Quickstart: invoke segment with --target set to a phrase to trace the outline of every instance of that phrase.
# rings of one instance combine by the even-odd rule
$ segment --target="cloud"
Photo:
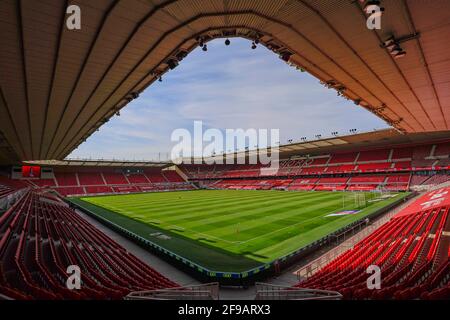
[[[172,131],[178,128],[185,128],[192,132],[193,120],[202,120],[206,128],[217,128],[221,130],[228,128],[276,128],[280,129],[281,143],[291,138],[296,140],[304,136],[311,138],[316,134],[328,135],[332,130],[344,133],[353,128],[363,131],[387,127],[384,122],[367,111],[336,95],[336,91],[323,88],[317,79],[306,73],[302,73],[290,67],[271,52],[260,45],[256,50],[251,50],[249,41],[241,39],[232,39],[232,44],[226,48],[221,39],[208,43],[208,52],[197,50],[183,60],[177,68],[166,75],[161,83],[156,83],[149,88],[136,100],[123,109],[120,117],[116,117],[103,126],[100,130],[72,153],[71,157],[158,159],[169,152],[174,144],[170,139]]]

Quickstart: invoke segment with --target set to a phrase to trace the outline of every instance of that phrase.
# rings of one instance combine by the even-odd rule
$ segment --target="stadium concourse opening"
[[[187,0],[147,1],[44,1],[38,7],[35,1],[0,1],[0,195],[0,300],[159,299],[219,299],[219,286],[255,287],[254,299],[450,299],[450,98],[448,94],[450,46],[443,40],[450,34],[450,4],[447,0],[362,1],[259,1]],[[205,52],[213,39],[225,39],[225,47],[237,36],[251,41],[251,50],[263,45],[298,71],[306,71],[339,96],[374,114],[389,125],[388,129],[342,135],[333,129],[330,138],[317,133],[314,139],[301,138],[299,142],[277,143],[279,158],[273,171],[264,163],[196,162],[115,160],[71,160],[66,157],[154,83],[160,80],[198,46]],[[228,151],[217,157],[248,160],[254,152],[266,152],[266,145],[253,150]]]

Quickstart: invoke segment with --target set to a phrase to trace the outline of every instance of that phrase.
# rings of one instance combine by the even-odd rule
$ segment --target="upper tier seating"
[[[80,185],[86,186],[93,185],[103,185],[105,184],[100,173],[86,173],[82,172],[77,174],[79,179]]]
[[[121,299],[131,291],[159,289],[178,286],[174,282],[161,275],[83,219],[68,207],[40,200],[40,196],[33,192],[28,192],[0,218],[0,293],[14,299]],[[80,290],[70,290],[66,288],[67,268],[70,264],[80,266],[82,277],[82,285]]]
[[[103,172],[103,174],[101,169],[100,172],[91,172],[65,173],[55,172],[55,178],[58,182],[57,186],[51,187],[63,196],[69,196],[89,194],[123,193],[168,190],[182,190],[194,188],[191,183],[185,181],[174,171],[168,171],[164,177],[161,171],[151,171],[146,174],[154,181],[150,182],[148,177],[143,174],[131,174],[125,175],[119,172]],[[29,183],[34,187],[39,186],[48,186],[47,180],[43,179],[35,179],[31,180],[23,180]],[[19,180],[10,180],[13,181],[21,181]]]
[[[35,185],[39,187],[51,187],[56,185],[55,180],[53,179],[29,179],[28,181]]]
[[[347,299],[414,299],[418,298],[429,299],[438,299],[450,298],[450,289],[449,285],[450,273],[450,261],[449,238],[443,234],[450,231],[449,207],[440,207],[418,212],[412,214],[396,216],[373,233],[342,254],[312,276],[296,285],[295,287],[338,291]],[[366,281],[368,276],[366,270],[369,265],[378,265],[382,271],[382,288],[378,290],[368,290]]]
[[[176,171],[172,170],[164,170],[166,171],[162,171],[162,173],[169,182],[185,182],[185,181]]]
[[[104,180],[106,181],[106,184],[111,185],[129,184],[125,176],[121,173],[103,173]]]
[[[160,171],[157,171],[153,172],[145,172],[145,174],[148,180],[153,183],[157,183],[168,182],[165,177],[164,177]]]
[[[335,165],[327,167],[326,173],[344,173],[351,172],[355,171],[356,165],[352,164],[350,165]]]
[[[358,153],[354,152],[356,153],[346,153],[336,154],[332,155],[331,160],[330,158],[329,164],[346,163],[351,163],[355,162],[356,157]]]
[[[395,148],[393,149],[392,160],[403,159],[411,159],[413,155],[413,147],[408,147],[404,148]]]
[[[307,164],[310,166],[319,165],[323,165],[327,164],[328,160],[329,162],[329,157],[325,157],[323,158],[317,158],[311,159],[313,160],[309,163]]]
[[[55,173],[55,177],[59,186],[79,186],[76,175],[75,173]]]
[[[417,168],[430,168],[439,160],[433,159],[418,159],[412,161],[412,167]]]
[[[416,160],[425,159],[431,156],[432,145],[421,145],[423,146],[418,146],[414,147],[413,152],[413,157],[412,155],[413,160]]]
[[[435,149],[434,152],[434,156],[437,157],[446,157],[448,158],[450,154],[450,143],[446,142],[448,143],[443,143],[437,144]]]
[[[379,161],[384,160],[382,161],[387,161],[390,153],[390,149],[384,149],[382,150],[378,150],[364,151],[360,152],[360,154],[358,158],[358,163],[362,162],[375,161]]]
[[[399,147],[371,150],[367,150],[356,152],[347,152],[331,154],[319,155],[311,157],[306,156],[299,159],[284,159],[279,161],[279,169],[275,176],[286,176],[323,175],[358,172],[382,172],[405,171],[424,168],[444,170],[450,163],[450,159],[446,154],[449,147],[449,143],[437,144],[435,149],[433,144],[403,147]],[[195,165],[186,165],[180,166],[190,179],[211,179],[234,178],[251,178],[263,176],[274,176],[273,172],[266,175],[261,169],[262,165],[224,165],[205,165],[197,164]],[[436,168],[437,165],[442,168]]]
[[[132,184],[147,184],[150,182],[144,174],[129,174],[127,177],[129,182]]]

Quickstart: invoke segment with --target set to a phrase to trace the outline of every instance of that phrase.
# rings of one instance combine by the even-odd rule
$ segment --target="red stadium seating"
[[[390,149],[382,149],[384,150],[380,150],[364,151],[360,152],[358,159],[358,163],[363,162],[374,161],[378,161],[382,160],[383,161],[387,161],[390,153]]]
[[[301,173],[302,175],[313,174],[319,174],[324,172],[327,168],[328,167],[304,167],[301,169]]]
[[[338,291],[347,299],[414,299],[420,297],[424,299],[440,299],[449,297],[450,263],[449,237],[444,237],[444,232],[450,232],[450,221],[449,217],[450,206],[446,205],[442,206],[437,205],[421,211],[420,204],[428,200],[431,194],[404,210],[369,236],[364,239],[335,259],[311,277],[299,283],[295,287]],[[369,265],[378,265],[382,271],[382,288],[378,290],[372,290],[367,287],[366,280],[368,276],[366,270]],[[450,204],[448,198],[445,203]]]
[[[86,186],[85,189],[87,194],[91,194],[106,193],[112,193],[113,191],[113,189],[109,186]]]
[[[412,147],[408,147],[404,148],[397,148],[393,149],[392,160],[401,159],[411,159],[413,155],[413,152],[414,148]]]
[[[39,187],[51,187],[56,185],[55,180],[53,179],[31,179],[28,181]]]
[[[295,190],[302,191],[308,191],[312,190],[317,186],[313,185],[308,185],[304,184],[306,185],[290,185],[288,188],[289,191],[293,191]]]
[[[410,174],[399,174],[397,175],[392,175],[387,177],[387,183],[408,183],[410,179]]]
[[[120,186],[113,186],[111,187],[114,193],[125,193],[136,192],[140,191],[138,187],[137,186],[129,185],[124,185]]]
[[[61,188],[57,188],[56,191],[63,196],[82,195],[87,193],[83,187],[59,187]]]
[[[182,190],[193,189],[192,184],[180,177],[176,171],[170,170],[164,171],[164,174],[159,170],[150,171],[145,174],[140,173],[124,175],[122,172],[112,172],[98,168],[98,172],[84,172],[82,168],[78,173],[70,172],[54,172],[55,180],[59,182],[57,185],[49,183],[54,179],[32,179],[23,180],[35,187],[48,187],[49,185],[62,196],[69,196],[91,194],[124,193],[148,191],[171,190]],[[19,180],[10,180],[13,181],[21,181]],[[149,177],[152,181],[150,183]]]
[[[77,174],[79,179],[80,185],[86,186],[93,185],[105,185],[100,173],[87,173],[81,172]]]
[[[356,159],[356,157],[358,153],[343,153],[341,154],[336,154],[332,155],[331,160],[330,158],[329,164],[346,163],[353,163]]]
[[[425,145],[421,146],[416,146],[413,150],[413,154],[412,156],[413,160],[419,160],[428,158],[431,155],[432,145]]]
[[[308,164],[309,166],[318,165],[323,165],[327,164],[328,160],[329,162],[329,157],[324,157],[326,158],[314,158],[312,162]]]
[[[349,179],[348,177],[339,177],[337,178],[320,178],[317,182],[317,184],[346,184]]]
[[[382,163],[374,163],[358,164],[357,169],[358,171],[365,172],[381,171],[385,171],[390,168],[391,168],[392,164],[393,163],[384,162]]]
[[[412,166],[411,161],[398,161],[400,162],[395,162],[394,164],[394,168],[397,169],[405,169],[410,170]]]
[[[436,185],[450,181],[450,175],[444,174],[438,174],[431,177],[421,184],[430,185]]]
[[[147,184],[150,182],[144,174],[129,174],[127,177],[128,181],[132,184]]]
[[[360,184],[364,183],[371,184],[379,184],[383,182],[386,178],[386,176],[382,175],[380,176],[356,176],[351,178],[349,182],[349,184],[357,183]]]
[[[427,175],[413,175],[411,178],[411,180],[410,185],[413,186],[421,185],[427,180],[431,177]]]
[[[437,157],[446,157],[448,158],[450,154],[450,143],[446,142],[448,143],[443,143],[437,144],[435,149],[434,152],[434,156]]]
[[[450,169],[450,158],[446,158],[448,159],[440,159],[434,164],[435,168],[438,167],[442,167],[448,169]]]
[[[159,183],[168,182],[165,177],[164,177],[160,171],[156,171],[158,172],[146,172],[145,174],[148,180],[153,183]]]
[[[107,185],[108,185],[129,184],[125,176],[121,173],[103,173],[103,176],[105,180]]]
[[[332,173],[330,174],[337,173],[346,173],[355,171],[356,165],[337,165],[332,166],[329,166],[327,169],[326,173]]]
[[[315,175],[319,175],[324,176],[344,173],[395,172],[401,171],[428,170],[436,169],[441,170],[447,169],[450,164],[450,159],[446,158],[445,154],[448,143],[444,143],[438,150],[439,144],[435,146],[438,151],[439,157],[432,157],[432,151],[435,147],[431,144],[414,146],[389,148],[372,150],[364,150],[356,152],[339,153],[317,157],[306,157],[299,159],[288,159],[279,161],[279,169],[275,176],[282,177],[289,177]],[[207,179],[250,178],[256,178],[264,175],[261,171],[261,166],[255,165],[198,165],[191,165],[181,166],[182,170],[186,173],[189,178],[198,180]],[[272,172],[269,176],[273,176]]]
[[[59,186],[77,186],[79,185],[77,180],[76,173],[55,173],[55,177]]]
[[[28,192],[0,218],[0,293],[15,299],[120,299],[131,291],[157,289],[177,286],[176,284],[152,269],[84,220],[68,207],[47,202],[41,201],[40,196],[32,192]],[[80,290],[68,290],[65,283],[67,278],[66,268],[70,265],[77,265],[81,268],[83,284]]]
[[[346,189],[347,187],[347,185],[343,184],[339,185],[341,184],[332,185],[334,184],[328,184],[324,185],[317,185],[314,189],[314,190],[319,191],[342,191]]]

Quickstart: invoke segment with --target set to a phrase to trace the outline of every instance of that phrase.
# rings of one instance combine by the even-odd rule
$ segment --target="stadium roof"
[[[450,141],[450,131],[401,134],[397,131],[393,129],[386,129],[372,132],[368,132],[345,136],[317,140],[308,142],[296,143],[285,145],[280,147],[280,155],[284,158],[296,155],[313,155],[337,152],[347,152],[357,150],[384,148],[387,146],[403,146],[434,142],[446,142]]]
[[[394,129],[385,129],[370,132],[366,132],[342,136],[338,136],[308,141],[302,142],[296,142],[279,146],[279,155],[280,159],[284,159],[296,156],[307,156],[322,155],[337,152],[347,152],[357,150],[384,148],[388,146],[396,146],[401,147],[426,143],[432,143],[446,142],[450,141],[450,131],[439,131],[419,133],[403,134]],[[221,155],[216,155],[215,158],[225,157],[236,158],[246,158],[251,155],[256,155],[261,151],[266,151],[266,149],[261,149],[257,150],[252,150],[234,153],[232,157],[231,154]],[[193,158],[190,162],[194,163]],[[187,157],[184,161],[189,160]],[[270,150],[266,153],[270,154]]]
[[[24,164],[34,165],[56,167],[62,167],[60,166],[68,167],[72,166],[73,167],[125,167],[130,168],[134,167],[143,168],[163,168],[168,167],[174,165],[170,162],[161,162],[139,161],[132,161],[110,160],[83,160],[47,160],[25,161]]]
[[[381,18],[381,30],[369,30],[366,26],[366,16],[360,1],[266,0],[241,1],[205,0],[130,0],[26,1],[2,0],[0,6],[0,163],[11,163],[20,160],[63,159],[119,110],[197,46],[201,37],[206,42],[214,38],[238,36],[258,40],[294,65],[307,71],[348,98],[374,113],[399,130],[410,133],[450,130],[450,4],[447,0],[424,1],[420,0],[382,1],[384,12]],[[77,4],[81,9],[81,30],[70,30],[65,26],[66,5]],[[396,60],[381,44],[392,35],[408,54]]]

